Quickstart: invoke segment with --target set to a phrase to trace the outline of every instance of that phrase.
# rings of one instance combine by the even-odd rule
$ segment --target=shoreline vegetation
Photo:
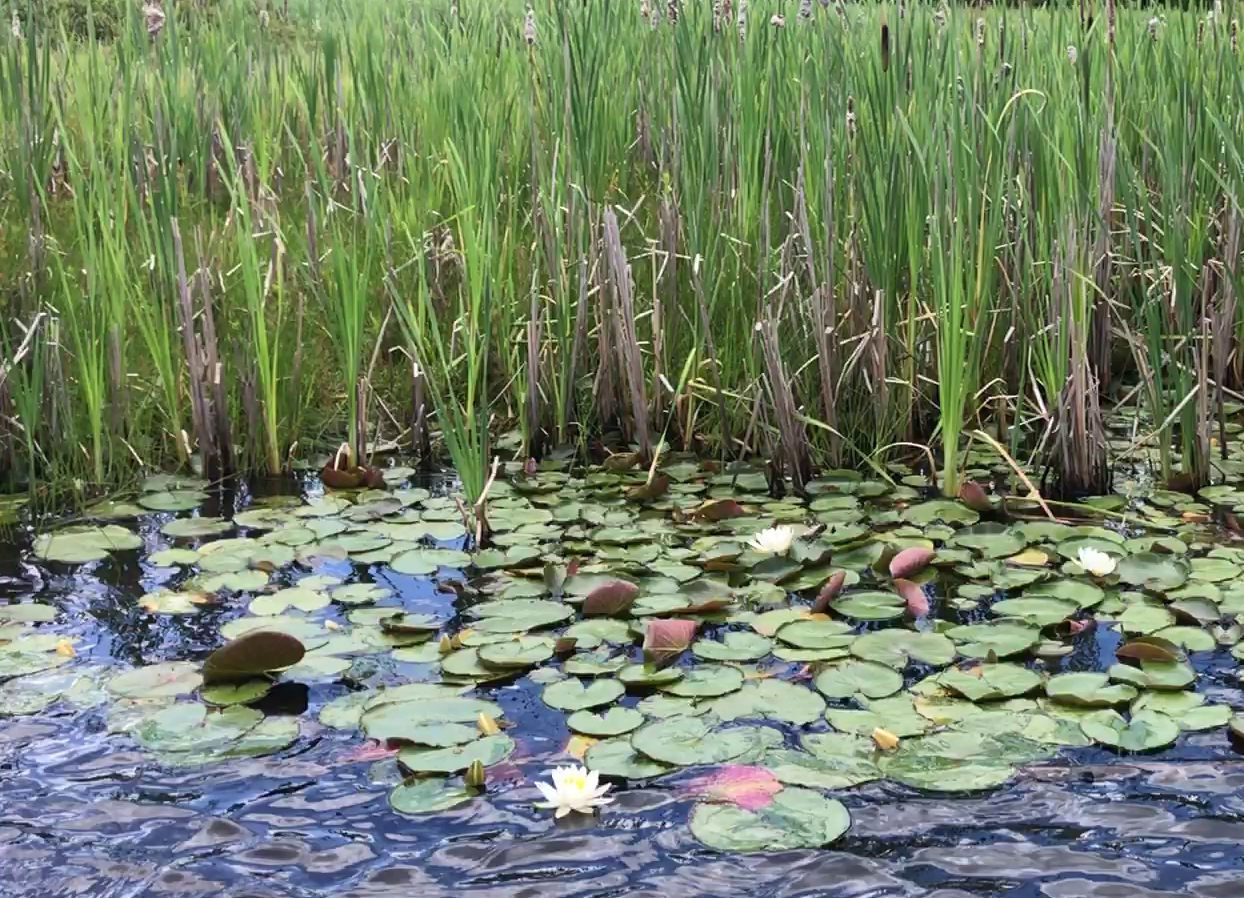
[[[631,3],[243,2],[102,3],[109,20],[36,17],[16,0],[0,48],[0,487],[80,481],[94,494],[151,468],[196,467],[210,480],[234,473],[278,474],[345,441],[344,465],[366,464],[376,443],[449,454],[470,503],[484,495],[500,443],[515,459],[607,445],[635,466],[654,467],[662,444],[722,459],[763,456],[773,480],[800,492],[817,469],[880,467],[900,456],[926,464],[944,495],[960,494],[966,445],[988,446],[1054,497],[1109,491],[1112,462],[1127,454],[1148,456],[1161,484],[1194,491],[1224,469],[1244,372],[1240,228],[1244,164],[1244,75],[1234,8],[996,7],[795,3]]]

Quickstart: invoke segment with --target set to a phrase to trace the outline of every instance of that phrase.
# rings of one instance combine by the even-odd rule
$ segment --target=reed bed
[[[111,40],[83,39],[19,15],[0,37],[0,478],[15,484],[70,478],[102,488],[145,466],[201,462],[213,474],[279,471],[342,439],[357,459],[384,442],[446,448],[473,502],[485,489],[493,455],[628,446],[646,464],[663,440],[725,459],[761,452],[773,460],[774,482],[799,489],[815,468],[884,465],[903,443],[935,447],[940,489],[959,492],[966,439],[983,429],[1062,493],[1108,490],[1107,421],[1130,419],[1130,446],[1151,453],[1162,480],[1193,488],[1211,480],[1232,399],[1244,386],[1240,226],[1244,178],[1244,73],[1233,12],[1072,6],[1043,8],[752,2],[463,3],[432,1],[273,2],[128,4]]]

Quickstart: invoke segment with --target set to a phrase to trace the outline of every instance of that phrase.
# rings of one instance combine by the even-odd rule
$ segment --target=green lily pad
[[[878,728],[883,728],[902,738],[912,737],[923,733],[932,728],[933,723],[917,712],[908,693],[903,693],[896,696],[873,700],[861,700],[862,709],[851,709],[829,708],[824,715],[835,728],[846,733],[854,733],[869,736]]]
[[[249,613],[261,616],[278,615],[290,609],[306,612],[311,612],[327,607],[331,600],[327,594],[300,587],[290,587],[270,594],[258,596],[251,601],[248,607]]]
[[[176,519],[168,522],[161,527],[161,532],[166,536],[176,539],[196,539],[217,536],[227,532],[233,528],[233,523],[217,517],[193,517]]]
[[[613,707],[601,714],[585,710],[575,711],[567,719],[567,725],[572,731],[595,737],[607,737],[618,736],[632,731],[643,725],[645,718],[640,711],[630,708]]]
[[[1094,712],[1079,721],[1083,732],[1096,743],[1127,751],[1147,751],[1159,749],[1171,744],[1178,738],[1180,731],[1179,724],[1165,715],[1152,711],[1139,711],[1128,720],[1114,710],[1105,709]]]
[[[844,733],[806,734],[801,741],[807,751],[775,750],[766,755],[763,763],[781,782],[791,785],[800,785],[826,789],[844,789],[882,778],[882,773],[875,760],[876,748],[871,739]]]
[[[442,567],[460,569],[470,564],[471,559],[468,554],[455,550],[419,547],[402,553],[394,557],[390,565],[393,572],[413,576],[430,576]]]
[[[1209,632],[1195,627],[1183,626],[1174,626],[1159,630],[1152,634],[1153,637],[1165,640],[1190,652],[1207,652],[1215,650],[1217,646],[1217,642]]]
[[[629,627],[625,621],[606,618],[598,618],[589,620],[581,620],[568,627],[562,634],[566,637],[576,639],[576,647],[582,649],[593,649],[604,643],[615,645],[623,645],[634,641]]]
[[[425,778],[402,784],[395,788],[389,795],[389,803],[393,810],[399,813],[413,816],[446,811],[469,803],[476,795],[462,787],[448,786],[440,778]]]
[[[263,679],[253,679],[241,683],[211,686],[202,689],[200,696],[206,704],[218,706],[241,705],[250,704],[261,699],[269,693],[273,685],[271,681]]]
[[[177,661],[163,663],[137,668],[114,676],[107,684],[107,689],[112,695],[122,698],[140,698],[147,699],[172,697],[193,692],[202,685],[203,679],[196,665],[189,662]]]
[[[1062,579],[1035,584],[1024,589],[1022,595],[1022,599],[1047,599],[1073,603],[1082,609],[1093,607],[1101,603],[1105,596],[1104,592],[1098,585],[1082,580]]]
[[[955,669],[946,670],[936,678],[937,684],[973,702],[991,701],[1020,696],[1037,689],[1042,683],[1042,677],[1032,670],[1014,664],[1001,663],[997,664],[985,664],[965,670]]]
[[[635,751],[662,764],[686,766],[721,763],[780,744],[781,733],[769,727],[714,728],[711,723],[697,717],[678,716],[648,723],[631,733],[630,742]]]
[[[846,617],[867,621],[887,620],[899,617],[905,613],[907,606],[901,597],[895,594],[877,591],[863,591],[843,596],[831,603],[831,607],[838,613]]]
[[[1028,651],[1041,640],[1041,632],[1039,628],[1001,622],[955,626],[945,634],[956,643],[959,652],[968,658],[987,658],[990,654],[999,659]]]
[[[1167,608],[1142,602],[1137,602],[1127,606],[1121,615],[1117,619],[1121,628],[1127,633],[1146,634],[1151,634],[1174,625],[1176,621],[1175,617]]]
[[[851,643],[850,650],[852,655],[863,660],[885,664],[900,670],[906,666],[909,660],[933,666],[944,666],[952,662],[956,654],[954,642],[945,635],[938,633],[926,633],[890,628],[862,634]]]
[[[920,525],[927,525],[939,522],[947,524],[971,525],[979,522],[979,514],[958,501],[947,499],[937,499],[914,504],[904,510],[901,517],[904,522]]]
[[[663,668],[654,668],[644,664],[628,664],[619,670],[617,675],[620,682],[626,686],[635,688],[662,687],[677,681],[684,676],[684,671],[678,668],[671,667]]]
[[[1003,784],[1013,776],[1015,769],[1000,752],[998,743],[984,734],[947,732],[916,738],[902,743],[898,750],[882,757],[881,767],[887,777],[916,789],[938,792],[970,792],[994,788]]]
[[[1060,673],[1050,679],[1045,683],[1046,694],[1054,701],[1063,705],[1084,708],[1103,708],[1128,702],[1136,697],[1137,691],[1132,686],[1124,684],[1111,684],[1108,674],[1095,672]]]
[[[1018,619],[1029,626],[1046,627],[1059,623],[1075,615],[1080,609],[1076,603],[1065,600],[1049,598],[1031,598],[1021,597],[1013,599],[1004,599],[996,602],[990,607],[996,616]]]
[[[636,751],[632,746],[629,736],[603,740],[591,746],[584,755],[584,762],[588,769],[596,772],[602,776],[630,780],[643,780],[663,775],[677,769],[677,765],[666,764],[652,759]]]
[[[893,668],[884,664],[868,661],[852,661],[847,663],[828,667],[817,675],[813,685],[828,698],[845,699],[859,694],[869,698],[882,698],[893,694],[903,687],[903,675]]]
[[[799,725],[807,724],[819,719],[825,710],[825,701],[819,694],[803,686],[777,679],[767,679],[747,683],[739,690],[716,699],[709,704],[709,711],[725,721],[743,718],[760,718],[776,720]]]
[[[769,654],[772,648],[771,640],[758,634],[741,631],[728,631],[722,635],[721,640],[703,639],[696,640],[692,645],[691,650],[696,657],[712,661],[728,661],[741,662],[758,660]]]
[[[833,842],[845,833],[850,825],[850,815],[841,803],[810,789],[788,787],[775,794],[771,803],[756,810],[746,810],[734,804],[697,803],[691,814],[690,829],[693,836],[704,844],[722,851],[771,851],[802,848],[820,848]]]
[[[1121,582],[1141,587],[1157,592],[1166,592],[1182,586],[1188,579],[1190,570],[1187,563],[1177,556],[1141,553],[1123,558],[1119,563],[1115,573]]]
[[[54,620],[56,616],[56,608],[50,605],[34,602],[24,603],[0,604],[0,621],[32,623],[49,622]]]
[[[1169,662],[1149,661],[1142,661],[1140,668],[1125,664],[1114,664],[1106,671],[1112,680],[1128,683],[1142,689],[1169,690],[1181,690],[1195,682],[1196,676],[1195,670],[1185,661]]]
[[[533,599],[509,599],[482,603],[471,608],[471,612],[476,618],[473,628],[483,632],[500,633],[517,633],[554,625],[574,615],[574,608],[561,602]]]
[[[839,621],[802,619],[792,621],[781,626],[776,633],[777,639],[795,647],[808,649],[847,648],[855,638],[851,627]]]
[[[516,639],[484,646],[479,649],[478,656],[481,663],[487,666],[499,668],[522,668],[534,666],[552,657],[554,644],[552,639],[525,636]]]
[[[611,704],[625,693],[624,685],[615,680],[596,680],[585,686],[582,682],[576,679],[567,679],[546,686],[541,695],[542,700],[551,707],[567,711],[578,711]]]
[[[958,530],[945,544],[952,548],[968,548],[987,559],[1005,558],[1021,551],[1027,544],[1026,539],[1007,526],[991,522],[984,522]]]
[[[444,697],[410,701],[387,702],[368,709],[360,717],[360,728],[371,738],[378,740],[395,739],[413,742],[410,733],[418,734],[426,724],[475,723],[481,714],[498,719],[502,714],[501,708],[490,701],[469,697]]]
[[[207,499],[207,494],[198,490],[180,489],[146,493],[138,499],[138,504],[151,511],[170,512],[176,512],[187,511],[195,509]]]
[[[142,546],[142,537],[119,525],[108,524],[101,526],[84,525],[67,527],[49,534],[40,535],[34,541],[32,548],[34,555],[42,560],[71,564],[81,564],[102,560],[112,553],[136,549]]]
[[[693,668],[687,672],[685,676],[673,683],[660,687],[666,692],[672,695],[688,698],[712,698],[726,695],[741,688],[744,682],[744,675],[739,669],[718,664]]]
[[[486,767],[498,763],[511,755],[516,747],[512,738],[504,733],[484,737],[468,743],[436,749],[413,747],[404,748],[399,752],[397,760],[402,767],[415,774],[438,773],[448,774],[467,769],[477,760]]]

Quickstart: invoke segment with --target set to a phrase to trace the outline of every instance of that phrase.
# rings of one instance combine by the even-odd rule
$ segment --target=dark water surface
[[[555,763],[566,737],[559,715],[547,715],[531,686],[486,689],[522,727],[548,736],[522,739],[515,760],[491,771],[488,796],[456,810],[415,819],[391,812],[385,797],[398,775],[392,760],[379,758],[360,737],[320,726],[313,710],[341,687],[290,685],[265,699],[265,712],[301,714],[303,735],[294,748],[275,756],[186,769],[163,768],[125,736],[107,735],[101,708],[0,719],[0,881],[6,898],[189,896],[288,898],[319,895],[484,898],[771,896],[1070,898],[1244,897],[1244,766],[1222,730],[1182,737],[1175,748],[1144,756],[1120,756],[1095,748],[1063,753],[1055,762],[1029,767],[1003,789],[964,797],[928,797],[892,783],[875,783],[841,793],[853,816],[852,829],[832,850],[722,855],[692,840],[686,822],[691,803],[672,785],[623,791],[599,819],[558,824],[530,804],[539,797],[531,782]],[[151,617],[135,607],[136,599],[169,578],[144,567],[134,552],[83,568],[52,570],[27,561],[25,535],[9,533],[0,544],[0,601],[36,598],[59,606],[85,662],[125,666],[201,656],[219,643],[218,624],[242,608],[184,618]],[[1212,700],[1244,708],[1230,655],[1221,651],[1202,673]],[[427,582],[392,576],[386,580],[409,607],[450,613],[450,600]],[[156,515],[142,526],[151,549],[163,545]]]

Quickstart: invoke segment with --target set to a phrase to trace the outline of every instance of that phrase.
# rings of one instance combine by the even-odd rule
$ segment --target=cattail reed
[[[890,37],[889,30],[884,11],[883,11],[881,20],[880,31],[880,48],[882,71],[888,70],[890,54]]]
[[[846,121],[845,119],[848,140],[854,139],[856,128],[856,119],[853,95],[848,95],[846,105]]]
[[[671,26],[676,26],[679,19],[680,9],[679,0],[668,0],[666,11],[667,18]]]
[[[976,22],[975,34],[975,38],[978,49],[979,50],[983,49],[985,41],[985,23],[983,18],[978,18]]]
[[[1196,46],[1200,47],[1203,44],[1206,21],[1207,20],[1203,19],[1198,22],[1198,25],[1196,35]],[[1208,14],[1212,16],[1212,13]]]
[[[1239,24],[1237,19],[1233,19],[1230,24],[1229,32],[1230,36],[1230,44],[1231,52],[1234,54],[1238,52],[1238,36]]]

